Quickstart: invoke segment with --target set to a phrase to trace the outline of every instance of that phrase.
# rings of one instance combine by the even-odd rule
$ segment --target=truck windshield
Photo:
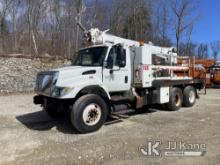
[[[103,64],[104,58],[105,60],[106,53],[108,48],[103,46],[104,47],[97,47],[84,49],[79,51],[77,54],[75,61],[73,61],[73,65],[82,66],[102,66]]]

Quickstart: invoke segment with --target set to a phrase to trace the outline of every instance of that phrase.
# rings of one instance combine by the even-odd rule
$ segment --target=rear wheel
[[[194,87],[192,86],[188,86],[184,88],[183,95],[183,105],[186,107],[191,107],[195,104],[196,100],[196,91]]]
[[[107,117],[107,106],[105,102],[100,96],[92,94],[88,94],[79,98],[75,103],[71,112],[71,120],[72,124],[76,130],[82,133],[86,133],[95,131],[102,127]]]
[[[177,87],[173,88],[170,90],[170,94],[169,103],[167,104],[168,108],[170,111],[174,111],[178,110],[182,107],[183,101],[183,96],[182,92],[180,88],[175,88]]]

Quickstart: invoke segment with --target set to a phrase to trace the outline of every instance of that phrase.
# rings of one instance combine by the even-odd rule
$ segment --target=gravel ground
[[[88,134],[77,134],[72,128],[69,119],[65,118],[57,120],[51,119],[45,112],[41,111],[41,107],[32,104],[32,94],[21,95],[1,96],[0,101],[0,164],[33,164],[31,165],[40,164],[127,164],[165,164],[163,165],[179,164],[183,165],[188,164],[210,165],[219,164],[220,158],[220,89],[209,89],[207,95],[201,94],[199,99],[194,107],[190,108],[183,108],[179,111],[173,112],[151,109],[147,113],[139,114],[130,113],[129,118],[107,123],[99,131]],[[160,149],[163,151],[168,141],[173,141],[197,144],[205,144],[206,152],[204,156],[198,157],[167,157],[163,155],[159,157],[153,157],[145,156],[139,151],[139,147],[147,145],[147,140],[157,141],[161,141]]]

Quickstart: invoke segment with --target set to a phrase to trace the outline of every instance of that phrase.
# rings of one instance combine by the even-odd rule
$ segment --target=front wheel
[[[88,94],[79,98],[75,103],[71,112],[71,122],[75,129],[81,133],[86,133],[95,131],[102,127],[107,117],[107,106],[105,102],[100,96],[92,94]]]

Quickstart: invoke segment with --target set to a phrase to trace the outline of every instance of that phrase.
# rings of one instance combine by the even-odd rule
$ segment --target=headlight
[[[61,97],[66,95],[72,91],[73,89],[74,88],[62,87],[55,87],[52,92],[52,96],[55,97]]]
[[[62,89],[61,92],[61,96],[63,96],[69,94],[73,89],[74,88],[70,88],[66,87]]]
[[[60,95],[60,88],[54,87],[51,94],[53,97],[59,97]]]

